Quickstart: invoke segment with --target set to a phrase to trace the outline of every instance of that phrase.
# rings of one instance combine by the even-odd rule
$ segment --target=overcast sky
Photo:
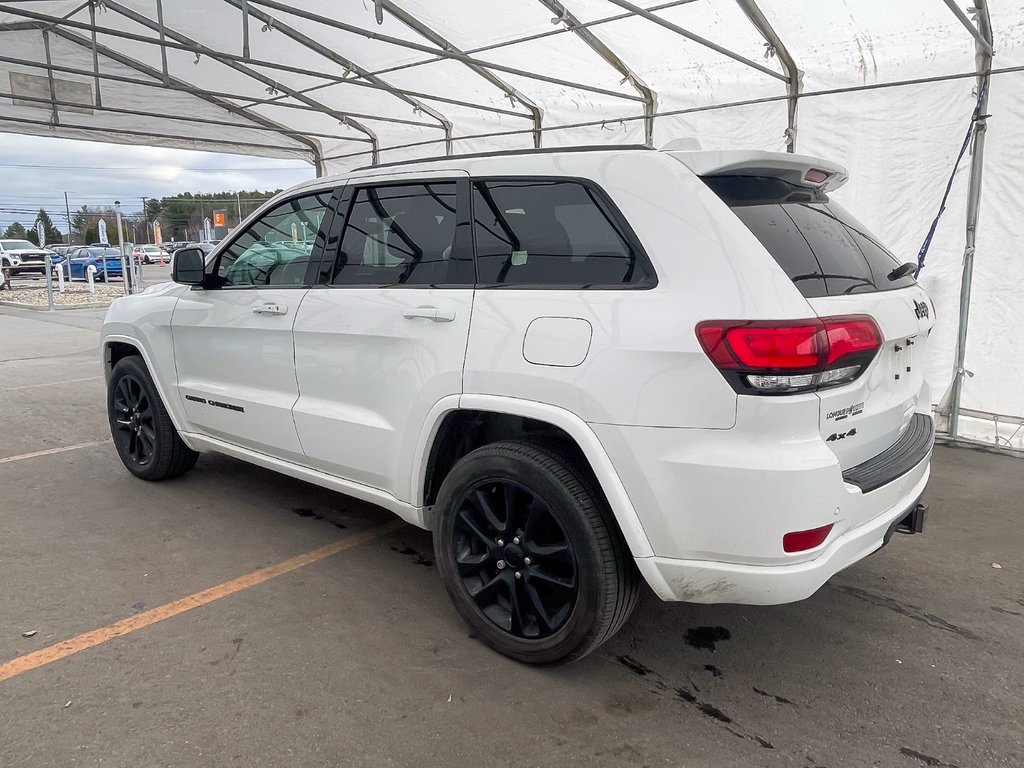
[[[125,211],[140,211],[143,197],[160,197],[186,191],[195,193],[241,190],[286,188],[314,175],[314,169],[300,160],[278,160],[237,155],[112,144],[0,133],[0,232],[16,219],[26,226],[33,225],[38,207],[45,207],[60,230],[66,232],[63,192],[67,191],[72,212],[83,205],[108,205],[119,199]]]

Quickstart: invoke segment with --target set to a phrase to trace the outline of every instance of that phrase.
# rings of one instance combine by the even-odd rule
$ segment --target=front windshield
[[[0,240],[0,245],[2,245],[5,250],[12,250],[35,249],[38,247],[29,241],[25,240],[6,240]]]

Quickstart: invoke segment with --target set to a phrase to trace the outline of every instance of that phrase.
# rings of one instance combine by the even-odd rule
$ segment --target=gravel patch
[[[101,286],[96,286],[95,293],[91,293],[86,287],[66,287],[65,293],[61,293],[55,288],[53,292],[54,306],[71,306],[97,304],[108,304],[116,298],[125,294],[121,287]],[[16,288],[11,290],[0,291],[0,302],[7,302],[21,304],[36,307],[48,305],[46,288]]]

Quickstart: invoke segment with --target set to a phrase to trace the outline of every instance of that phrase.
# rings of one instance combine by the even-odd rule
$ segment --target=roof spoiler
[[[848,179],[848,172],[844,167],[815,157],[794,154],[754,150],[736,151],[686,151],[670,150],[666,153],[677,159],[698,176],[765,176],[779,178],[792,184],[828,192],[840,188]]]

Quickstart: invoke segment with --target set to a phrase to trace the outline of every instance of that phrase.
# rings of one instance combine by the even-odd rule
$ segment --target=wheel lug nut
[[[505,568],[506,564],[504,560],[498,560],[496,564],[497,568],[500,570]]]
[[[522,576],[521,572],[517,571],[515,573],[515,578],[517,579],[521,579],[522,577]]]
[[[517,545],[520,544],[520,540],[517,536],[513,539],[513,543]]]
[[[500,548],[500,546],[504,546],[504,542],[501,538],[497,539],[497,544]]]
[[[529,557],[525,557],[527,558],[524,558],[524,564],[528,566],[531,565],[531,560]]]

